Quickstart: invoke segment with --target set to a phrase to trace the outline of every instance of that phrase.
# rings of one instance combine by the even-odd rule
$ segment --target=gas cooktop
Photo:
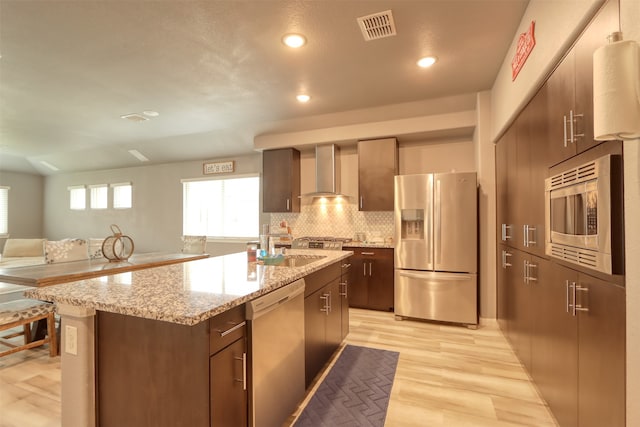
[[[351,241],[351,238],[330,237],[304,236],[293,240],[292,245],[292,249],[317,249],[338,250],[342,250],[342,245]]]

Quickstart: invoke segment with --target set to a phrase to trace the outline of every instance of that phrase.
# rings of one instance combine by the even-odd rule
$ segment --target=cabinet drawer
[[[334,279],[341,277],[341,266],[345,262],[341,261],[332,264],[322,269],[309,274],[305,278],[305,298],[312,294]]]
[[[245,306],[243,305],[233,308],[210,319],[210,354],[212,355],[236,340],[243,337],[246,333],[245,316]]]

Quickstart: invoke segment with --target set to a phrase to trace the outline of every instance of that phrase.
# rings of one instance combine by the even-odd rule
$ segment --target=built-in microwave
[[[545,251],[547,255],[608,274],[623,274],[624,265],[622,240],[623,214],[621,206],[622,189],[621,166],[621,157],[616,155],[609,154],[579,166],[570,168],[545,180],[545,241]]]

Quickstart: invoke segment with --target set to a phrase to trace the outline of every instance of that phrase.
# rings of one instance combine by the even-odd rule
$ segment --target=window
[[[84,210],[86,207],[86,191],[85,186],[75,186],[71,187],[67,187],[70,193],[70,206],[69,204],[71,210]]]
[[[107,209],[108,193],[108,188],[106,184],[101,184],[99,185],[93,185],[89,186],[90,190],[90,203],[91,209]]]
[[[0,189],[0,236],[6,236],[8,233],[8,195],[10,187],[2,186]]]
[[[113,189],[113,209],[127,209],[132,207],[132,187],[131,183],[119,183],[115,184],[110,184]]]
[[[259,175],[253,175],[232,178],[189,181],[183,181],[183,235],[206,235],[211,237],[228,238],[256,238],[259,234]]]

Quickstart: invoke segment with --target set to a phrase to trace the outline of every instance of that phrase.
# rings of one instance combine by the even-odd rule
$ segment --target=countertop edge
[[[291,267],[284,271],[279,267],[261,266],[266,269],[280,269],[281,278],[275,279],[270,279],[267,285],[253,292],[227,300],[204,311],[189,315],[177,315],[147,307],[138,308],[118,306],[114,303],[75,298],[57,292],[64,287],[81,286],[91,286],[93,281],[100,279],[95,278],[38,288],[25,291],[25,297],[52,302],[58,304],[66,304],[101,311],[132,316],[146,319],[164,321],[188,326],[192,326],[207,320],[217,315],[289,284],[312,273],[354,255],[352,251],[343,250],[340,255],[330,257],[326,259],[319,260],[317,264],[313,263],[302,267]],[[146,268],[149,271],[165,268],[164,266]],[[109,295],[103,298],[108,301]],[[336,251],[330,251],[333,255]],[[187,263],[196,261],[184,261]]]

